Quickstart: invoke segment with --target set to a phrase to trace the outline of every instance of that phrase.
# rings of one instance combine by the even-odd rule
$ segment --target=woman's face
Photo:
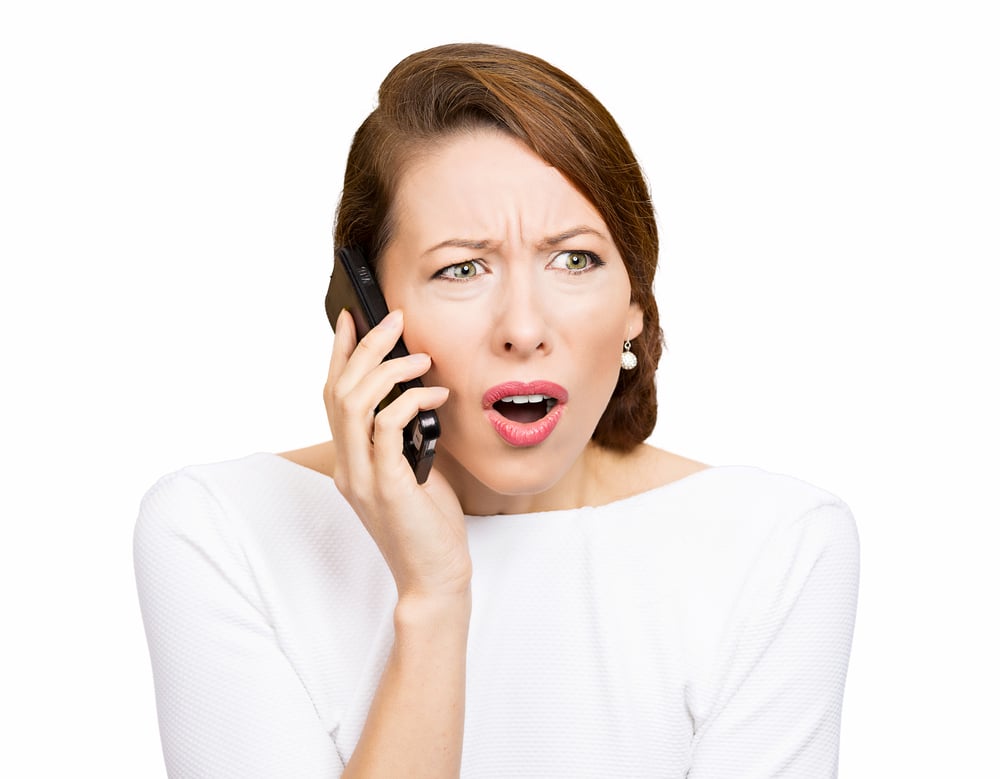
[[[433,360],[423,383],[449,387],[449,400],[438,411],[442,430],[435,461],[470,513],[514,512],[572,502],[590,476],[583,453],[616,385],[623,342],[641,333],[642,313],[630,300],[630,286],[625,266],[598,211],[556,170],[512,138],[494,130],[457,134],[410,162],[401,178],[394,205],[395,232],[379,263],[379,275],[389,307],[404,310],[404,338],[410,352],[426,352]],[[529,497],[545,493],[546,500],[533,502]]]

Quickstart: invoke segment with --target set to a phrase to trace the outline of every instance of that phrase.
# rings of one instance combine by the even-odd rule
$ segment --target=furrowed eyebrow
[[[592,235],[607,242],[610,242],[607,236],[593,228],[585,226],[578,226],[545,238],[538,242],[537,247],[543,249],[557,246],[580,235]],[[497,242],[485,240],[453,238],[443,241],[427,250],[424,254],[430,254],[443,248],[458,248],[478,251],[491,250],[498,246]]]
[[[424,254],[429,254],[440,249],[449,247],[475,250],[480,251],[490,249],[496,246],[494,242],[484,240],[462,239],[448,239],[428,249]]]
[[[538,243],[538,248],[551,248],[556,246],[580,235],[593,235],[605,241],[609,240],[604,234],[597,230],[586,226],[578,226],[553,236],[547,237]]]

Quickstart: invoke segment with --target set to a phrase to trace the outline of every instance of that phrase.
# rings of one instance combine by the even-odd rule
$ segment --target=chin
[[[540,495],[557,486],[579,459],[584,447],[569,454],[563,448],[546,447],[515,449],[508,450],[509,456],[488,458],[481,452],[476,456],[459,460],[439,444],[435,465],[456,491],[464,507],[467,500],[474,504],[480,499],[488,499],[491,494],[497,498],[509,497],[514,498]],[[504,513],[499,510],[488,513]]]
[[[560,474],[550,475],[533,471],[531,478],[527,480],[523,473],[517,473],[507,474],[494,472],[489,475],[489,480],[477,479],[483,487],[499,495],[515,497],[516,496],[533,496],[541,494],[552,488],[558,483]]]

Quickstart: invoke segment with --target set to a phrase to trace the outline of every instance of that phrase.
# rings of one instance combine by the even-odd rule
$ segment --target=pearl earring
[[[631,351],[631,344],[629,339],[624,342],[624,348],[621,357],[621,368],[626,371],[633,370],[638,364],[637,356]]]

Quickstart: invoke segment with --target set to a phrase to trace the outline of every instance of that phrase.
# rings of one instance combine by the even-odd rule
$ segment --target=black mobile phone
[[[371,267],[359,250],[343,248],[337,252],[325,302],[328,319],[334,329],[340,312],[345,308],[352,314],[358,341],[388,314],[388,308]],[[440,435],[440,424],[435,411],[420,411],[408,424],[403,432],[403,453],[412,468],[418,483],[425,483],[432,466],[436,442]],[[396,384],[375,410],[376,414],[408,388],[423,386],[419,378]],[[406,356],[408,352],[401,337],[385,359],[392,359]]]

